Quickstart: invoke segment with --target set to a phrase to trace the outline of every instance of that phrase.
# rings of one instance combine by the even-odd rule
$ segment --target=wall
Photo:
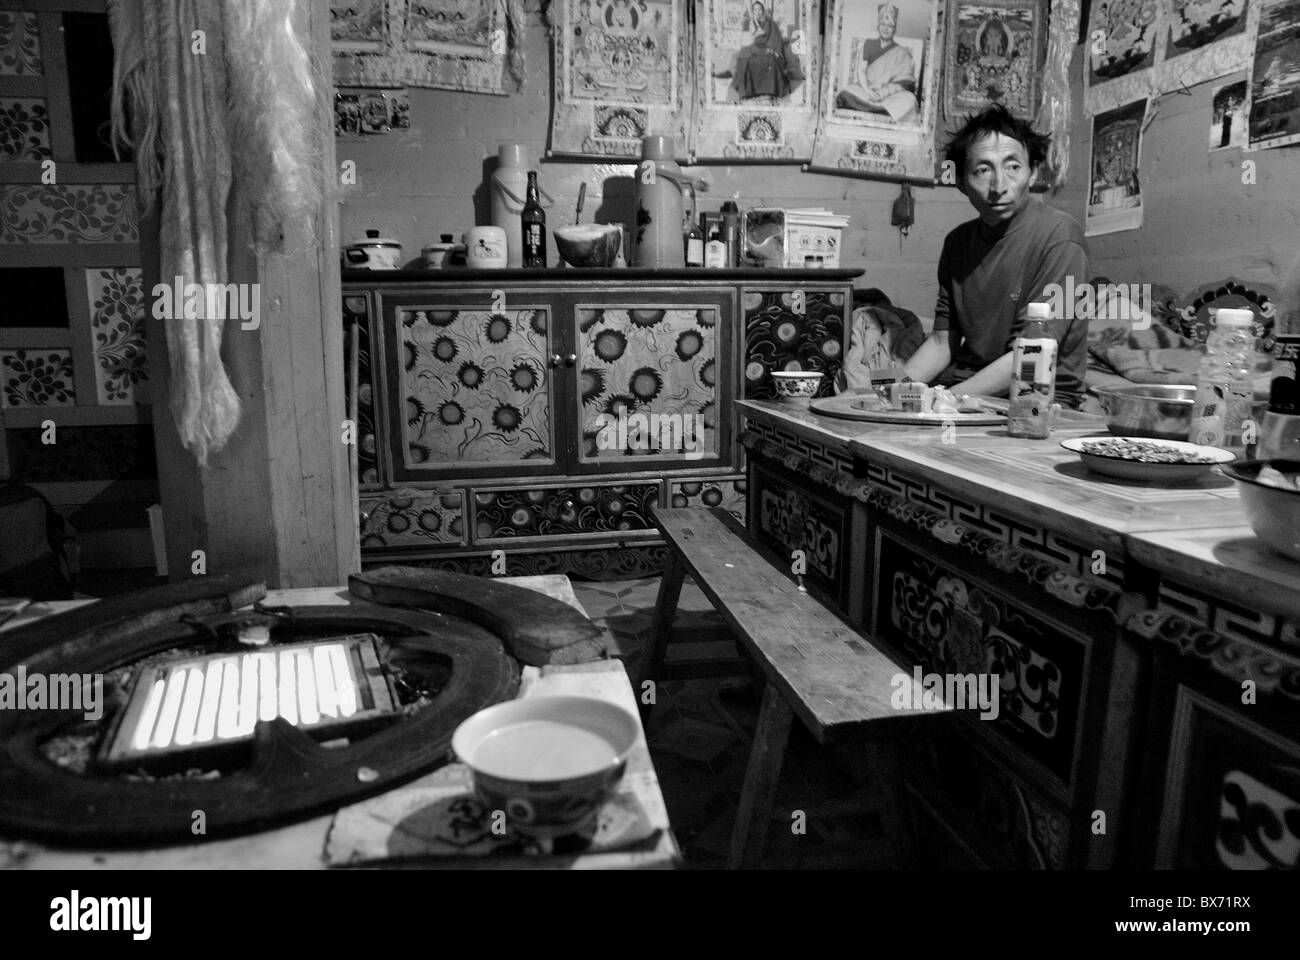
[[[338,138],[338,161],[355,160],[359,184],[345,189],[341,218],[341,238],[348,243],[372,227],[403,242],[405,256],[412,259],[442,231],[458,235],[471,224],[491,222],[485,185],[501,141],[525,141],[535,158],[543,156],[548,137],[551,89],[548,42],[535,0],[528,0],[529,19],[525,42],[528,76],[522,92],[503,97],[411,88],[411,130],[359,139]],[[935,298],[935,267],[945,233],[975,214],[966,199],[952,188],[914,188],[916,222],[906,239],[889,223],[892,203],[900,191],[897,184],[800,172],[797,166],[706,166],[687,169],[710,180],[712,191],[702,196],[702,209],[713,210],[738,190],[741,206],[824,206],[851,217],[841,265],[867,268],[858,286],[879,286],[896,302],[924,316],[932,315]],[[580,183],[589,182],[583,220],[627,220],[630,215],[630,181],[622,198],[601,196],[605,184],[591,164],[548,162],[540,166],[540,182],[558,202],[547,214],[551,226],[570,222]]]
[[[1143,138],[1140,173],[1146,208],[1143,228],[1089,239],[1093,271],[1117,282],[1147,282],[1167,285],[1181,294],[1230,275],[1277,288],[1286,309],[1294,309],[1300,262],[1300,149],[1285,148],[1246,154],[1236,148],[1210,153],[1208,147],[1212,88],[1243,76],[1239,73],[1191,87],[1190,92],[1165,95]],[[1075,46],[1072,83],[1075,122],[1072,129],[1070,181],[1054,201],[1082,222],[1089,167],[1091,120],[1082,115],[1082,46]],[[1242,184],[1242,159],[1256,161],[1256,184]]]

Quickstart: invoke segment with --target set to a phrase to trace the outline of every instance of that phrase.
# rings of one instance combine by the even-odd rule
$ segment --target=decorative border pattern
[[[38,18],[34,12],[0,11],[0,76],[34,76],[43,74],[43,61],[40,51]]]
[[[0,407],[51,407],[76,405],[72,355],[67,349],[19,349],[0,351]]]
[[[513,550],[505,550],[506,576],[561,574],[580,579],[601,581],[643,578],[662,575],[666,563],[668,548],[662,544],[600,548],[585,547],[581,550],[546,551],[529,553]],[[492,558],[490,552],[478,555],[454,557],[435,557],[424,560],[401,560],[404,564],[480,576],[492,576]],[[391,560],[374,560],[362,565],[382,566]]]
[[[849,458],[818,443],[790,432],[773,427],[761,421],[750,419],[742,436],[742,443],[745,436],[761,439],[773,444],[780,448],[802,456],[813,462],[851,474],[853,469],[853,464]]]
[[[50,141],[49,118],[45,100],[41,98],[7,98],[0,98],[0,161],[38,161],[52,157]]]
[[[1126,629],[1139,638],[1172,647],[1180,656],[1205,662],[1216,672],[1234,681],[1252,680],[1259,695],[1279,695],[1294,703],[1300,703],[1300,661],[1263,648],[1255,642],[1225,636],[1167,611],[1151,610],[1137,613],[1128,620]]]
[[[148,381],[146,357],[145,305],[141,269],[134,267],[114,267],[85,271],[88,301],[90,305],[98,403],[102,405],[129,405],[145,398],[137,395],[137,386]]]
[[[1291,649],[1300,654],[1300,622],[1294,618],[1239,606],[1162,576],[1156,596],[1156,611],[1179,617],[1233,640]]]
[[[56,244],[61,243],[135,243],[139,240],[134,186],[115,184],[54,185],[10,184],[0,186],[0,243]]]

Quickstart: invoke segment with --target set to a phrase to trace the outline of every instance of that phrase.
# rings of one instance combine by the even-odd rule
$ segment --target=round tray
[[[962,426],[1001,425],[1006,422],[1006,401],[995,398],[980,397],[981,403],[1003,412],[991,413],[973,413],[939,414],[889,410],[874,410],[864,409],[859,405],[870,395],[843,394],[835,396],[813,400],[808,408],[815,413],[846,419],[870,422],[925,426],[944,426],[950,424]]]

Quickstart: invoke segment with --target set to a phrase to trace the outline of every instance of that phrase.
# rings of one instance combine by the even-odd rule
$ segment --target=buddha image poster
[[[816,123],[816,100],[821,54],[821,35],[817,2],[809,0],[696,0],[697,48],[697,98],[694,128],[693,152],[699,159],[712,159],[791,162],[810,158]]]
[[[1144,98],[1114,110],[1098,114],[1093,119],[1089,196],[1085,214],[1085,236],[1093,236],[1140,228],[1143,222],[1143,200],[1139,174],[1142,131],[1148,101]]]

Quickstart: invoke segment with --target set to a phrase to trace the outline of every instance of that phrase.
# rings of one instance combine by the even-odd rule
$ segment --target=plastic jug
[[[492,225],[504,228],[508,243],[507,264],[510,268],[523,266],[521,215],[525,202],[529,169],[534,169],[528,149],[523,143],[510,142],[499,144],[498,165],[491,178],[491,213]],[[554,199],[542,188],[538,187],[543,198],[543,206],[549,207]]]

